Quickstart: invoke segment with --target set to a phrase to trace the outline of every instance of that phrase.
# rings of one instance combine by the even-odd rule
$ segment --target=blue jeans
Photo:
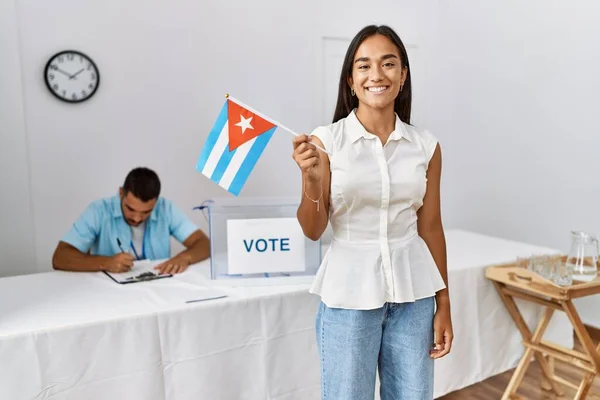
[[[317,340],[321,362],[321,386],[322,400],[373,400],[375,391],[376,372],[379,367],[381,400],[433,400],[433,388],[434,360],[428,355],[433,345],[433,321],[435,305],[434,296],[411,303],[386,303],[382,308],[371,310],[355,310],[330,308],[321,302],[316,321]]]

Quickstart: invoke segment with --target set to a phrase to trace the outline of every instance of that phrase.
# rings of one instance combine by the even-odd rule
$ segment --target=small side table
[[[600,372],[600,344],[596,348],[573,303],[573,299],[584,297],[600,293],[600,277],[587,283],[575,281],[569,286],[561,287],[531,271],[516,267],[514,263],[487,267],[485,274],[493,282],[503,302],[522,335],[525,351],[516,368],[503,395],[502,400],[521,399],[516,393],[533,355],[541,368],[544,380],[555,394],[560,396],[564,395],[559,383],[577,390],[574,400],[586,399],[596,377]],[[562,311],[566,313],[585,352],[576,351],[542,340],[545,331],[555,310]],[[554,369],[544,356],[549,355],[550,359],[558,359],[564,361],[584,371],[583,379],[578,386],[554,374]],[[515,298],[532,302],[546,307],[535,331],[531,332],[515,302]]]

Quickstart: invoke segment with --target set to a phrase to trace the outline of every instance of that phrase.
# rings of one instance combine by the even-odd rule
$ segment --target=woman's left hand
[[[430,352],[430,356],[435,359],[438,359],[443,357],[449,353],[451,349],[453,338],[453,331],[451,319],[450,307],[449,303],[438,304],[438,307],[434,317],[433,325],[434,329],[434,347]]]

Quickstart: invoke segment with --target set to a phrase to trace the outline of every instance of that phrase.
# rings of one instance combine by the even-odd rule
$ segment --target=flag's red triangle
[[[256,115],[250,111],[236,103],[228,99],[228,121],[229,143],[229,150],[232,151],[241,145],[275,127],[275,125]]]

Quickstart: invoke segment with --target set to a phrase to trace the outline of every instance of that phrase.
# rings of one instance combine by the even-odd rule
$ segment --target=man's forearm
[[[208,240],[199,239],[188,248],[179,253],[178,256],[186,257],[190,265],[202,261],[206,259],[210,256],[210,244]]]
[[[53,256],[52,260],[53,268],[57,270],[74,271],[84,271],[88,272],[104,270],[104,264],[107,258],[107,257],[84,254],[75,248],[65,243],[60,242]]]

